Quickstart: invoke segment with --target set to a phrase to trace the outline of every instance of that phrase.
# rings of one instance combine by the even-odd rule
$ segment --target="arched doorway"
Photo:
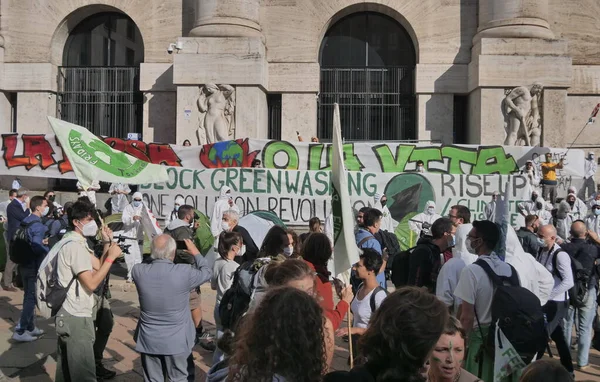
[[[350,140],[402,140],[415,139],[416,135],[414,76],[416,61],[415,47],[407,31],[395,20],[383,14],[372,12],[359,12],[345,17],[333,25],[327,32],[321,45],[320,56],[321,71],[318,116],[318,131],[319,137],[326,140],[332,138],[333,110],[333,103],[339,103],[343,138]]]
[[[141,133],[143,120],[143,95],[139,89],[139,78],[140,64],[144,58],[144,47],[141,34],[135,23],[127,15],[116,12],[105,12],[95,14],[85,19],[72,30],[66,42],[63,54],[63,66],[59,68],[58,116],[62,119],[85,127],[97,135],[125,138],[131,133]]]

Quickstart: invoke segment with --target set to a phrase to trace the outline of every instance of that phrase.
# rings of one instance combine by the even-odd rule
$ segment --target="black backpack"
[[[39,221],[33,221],[28,223],[21,223],[14,234],[10,247],[10,260],[14,263],[18,265],[29,263],[35,260],[37,256],[33,251],[31,241],[28,232],[28,228]]]
[[[380,230],[375,236],[380,243],[382,248],[387,248],[387,250],[389,257],[386,267],[386,271],[391,271],[393,261],[396,256],[401,253],[400,245],[398,240],[395,234],[388,231]]]
[[[569,301],[572,306],[576,308],[580,308],[584,306],[588,296],[589,290],[589,283],[591,276],[591,271],[584,268],[579,260],[572,256],[562,249],[559,249],[553,253],[552,263],[553,269],[552,274],[563,280],[557,268],[557,256],[560,251],[568,254],[571,261],[571,269],[573,276],[574,285],[568,292]],[[575,254],[577,255],[582,250],[580,250]]]
[[[409,263],[410,255],[416,246],[403,251],[402,251],[393,259],[391,267],[391,280],[395,287],[397,288],[408,285],[409,269]]]
[[[383,291],[387,297],[389,294],[389,292],[385,289],[379,285],[373,290],[373,292],[370,298],[370,303],[371,313],[373,313],[375,312],[377,308],[376,303],[376,295],[381,291]]]
[[[537,353],[544,350],[547,344],[547,335],[543,310],[539,298],[525,288],[521,287],[516,270],[509,264],[512,273],[510,277],[498,276],[484,259],[479,259],[474,263],[482,268],[491,280],[495,290],[492,299],[491,312],[492,320],[487,337],[484,341],[484,348],[493,358],[495,350],[495,335],[496,323],[517,352],[527,365]],[[475,315],[478,325],[481,330],[476,308]]]
[[[224,294],[220,302],[218,310],[221,323],[223,329],[235,332],[239,321],[248,310],[252,295],[255,289],[255,278],[258,271],[264,264],[257,267],[254,262],[247,262],[238,267],[234,274],[232,285]]]

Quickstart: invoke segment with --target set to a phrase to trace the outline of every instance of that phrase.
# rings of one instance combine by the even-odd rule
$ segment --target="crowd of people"
[[[27,189],[10,190],[6,209],[5,236],[8,260],[1,284],[6,291],[15,291],[13,269],[17,267],[24,291],[23,310],[12,339],[19,342],[33,342],[45,333],[35,325],[35,308],[40,302],[38,281],[41,270],[52,269],[63,296],[52,307],[58,337],[56,381],[94,381],[112,379],[116,373],[104,367],[101,358],[113,325],[108,277],[114,261],[124,256],[128,281],[136,284],[141,310],[134,338],[146,381],[187,381],[196,378],[192,350],[197,344],[214,353],[206,381],[466,381],[494,381],[494,339],[500,329],[514,346],[519,366],[540,358],[549,350],[548,339],[555,343],[561,363],[539,360],[526,367],[517,367],[508,380],[573,380],[574,367],[570,351],[572,344],[577,348],[576,368],[587,369],[597,307],[600,199],[593,195],[584,203],[571,188],[565,200],[554,204],[542,199],[534,189],[530,200],[518,205],[526,223],[518,230],[502,224],[498,193],[494,193],[485,220],[471,222],[471,211],[463,205],[453,205],[445,216],[438,214],[433,200],[409,224],[415,238],[415,246],[401,251],[385,194],[376,194],[373,206],[356,211],[355,241],[361,255],[353,268],[349,286],[342,283],[327,269],[335,250],[327,225],[318,218],[310,219],[308,232],[299,234],[274,224],[261,241],[240,224],[240,212],[233,201],[232,190],[224,186],[214,207],[209,230],[214,237],[213,251],[203,256],[194,241],[198,224],[194,208],[178,198],[161,234],[153,237],[149,258],[143,259],[142,195],[122,183],[111,187],[111,210],[121,213],[125,244],[120,246],[87,192],[74,201],[59,206],[52,191],[30,198]],[[203,325],[201,285],[208,284],[217,292],[213,316],[217,331],[211,334]],[[336,336],[348,342],[350,371],[331,371]],[[41,294],[49,302],[54,286]]]

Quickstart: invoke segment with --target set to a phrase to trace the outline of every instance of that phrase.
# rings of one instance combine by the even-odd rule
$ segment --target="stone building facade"
[[[600,97],[600,3],[596,0],[238,0],[12,0],[0,2],[0,132],[48,133],[47,115],[74,120],[102,135],[119,135],[138,131],[145,141],[181,143],[186,139],[197,142],[197,130],[204,120],[198,102],[204,84],[229,85],[235,89],[235,137],[295,139],[295,135],[328,137],[331,102],[341,102],[345,135],[350,139],[414,139],[447,143],[503,144],[505,137],[503,101],[509,89],[538,82],[544,86],[541,102],[543,130],[541,140],[543,146],[565,147],[574,139]],[[584,146],[600,145],[600,129],[591,128],[580,142]],[[107,24],[100,16],[118,20]],[[93,80],[103,82],[98,86],[86,84]],[[116,75],[105,68],[119,68]],[[133,68],[129,75],[118,71]],[[113,36],[126,36],[126,43]]]

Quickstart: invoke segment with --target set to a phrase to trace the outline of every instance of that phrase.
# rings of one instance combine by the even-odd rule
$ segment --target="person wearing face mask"
[[[542,197],[550,203],[554,205],[556,198],[556,194],[557,180],[556,169],[562,169],[564,165],[564,157],[560,159],[558,163],[552,161],[552,153],[548,152],[545,156],[546,162],[541,164],[542,176],[541,184],[542,186]]]
[[[511,277],[515,271],[511,266],[500,259],[493,251],[500,239],[500,229],[495,223],[488,221],[473,221],[473,227],[467,236],[466,247],[469,252],[478,256],[478,260],[464,268],[454,292],[456,297],[462,300],[460,320],[468,339],[468,353],[464,368],[471,373],[486,381],[494,381],[494,359],[488,352],[483,350],[492,318],[491,307],[495,290],[492,281],[482,266],[477,263],[483,260],[493,273],[501,277]]]
[[[569,199],[574,200],[575,196],[573,195],[569,195],[569,198],[560,202],[556,211],[556,216],[551,219],[550,223],[556,227],[558,238],[561,241],[567,240],[569,237],[569,232],[573,219],[571,215],[571,204],[569,203]]]
[[[427,288],[431,293],[435,293],[438,274],[440,269],[443,265],[443,252],[455,245],[455,238],[456,226],[447,218],[440,218],[434,222],[431,228],[431,236],[424,236],[417,242],[417,246],[413,249],[409,256],[409,268],[407,285]],[[392,267],[392,274],[395,270]]]
[[[571,207],[571,214],[574,220],[583,219],[587,216],[588,212],[588,208],[585,202],[577,196],[577,190],[574,186],[568,187],[568,195],[567,200]],[[571,193],[574,197],[573,204],[569,199]]]
[[[527,160],[526,162],[525,169],[520,173],[525,176],[527,180],[527,182],[533,190],[538,190],[539,185],[540,181],[540,177],[533,161],[531,160]]]
[[[585,222],[587,230],[594,232],[600,236],[600,202],[592,201],[591,208],[592,213],[587,217],[586,216]]]
[[[30,342],[38,339],[45,332],[35,327],[34,318],[36,299],[35,295],[37,271],[42,261],[49,251],[47,244],[46,233],[48,229],[42,222],[42,218],[48,214],[49,209],[47,200],[41,196],[34,196],[30,202],[31,214],[21,222],[21,226],[26,228],[26,233],[29,239],[28,251],[19,251],[19,273],[22,279],[24,288],[23,305],[21,317],[13,335],[12,339],[19,342]]]
[[[242,238],[242,242],[243,246],[239,257],[234,260],[240,264],[247,261],[254,261],[257,257],[259,249],[248,231],[243,227],[239,225],[239,214],[237,210],[228,210],[223,215],[221,228],[225,232],[235,232],[240,234]]]
[[[77,184],[77,188],[79,192],[79,197],[83,196],[87,196],[92,204],[96,205],[96,191],[99,191],[101,188],[99,182],[95,179],[87,190],[84,190],[83,186],[78,180]]]
[[[62,209],[62,207],[59,203],[55,201],[56,199],[56,195],[54,191],[50,190],[49,190],[44,193],[44,198],[46,198],[50,206],[51,203],[56,209]]]
[[[532,191],[530,200],[524,201],[520,203],[518,203],[517,208],[519,212],[524,217],[536,214],[534,213],[537,209],[536,206],[536,202],[540,199],[539,194],[536,190]]]
[[[374,204],[373,208],[378,209],[382,214],[381,225],[380,229],[384,231],[393,232],[397,224],[393,219],[389,210],[387,206],[387,202],[388,200],[386,195],[377,193],[374,196]]]
[[[128,204],[127,197],[131,191],[128,184],[122,183],[112,183],[109,189],[109,194],[112,195],[110,203],[111,209],[111,214],[122,213],[125,208]]]
[[[235,204],[233,200],[232,191],[230,187],[226,186],[222,186],[220,191],[220,195],[213,208],[213,212],[211,216],[211,232],[215,238],[215,248],[218,248],[218,238],[222,230],[222,218],[224,213],[229,210],[236,210],[239,214],[239,208]]]
[[[129,253],[125,254],[125,260],[127,267],[127,282],[132,283],[131,271],[134,265],[142,262],[142,253],[140,242],[143,242],[144,232],[141,222],[141,218],[142,210],[144,207],[142,200],[142,195],[139,191],[133,194],[133,199],[131,204],[127,205],[122,214],[122,221],[124,225],[123,236],[129,238],[124,242],[128,245],[132,245],[129,248]]]
[[[63,244],[56,254],[58,279],[61,285],[68,287],[65,301],[55,317],[55,324],[58,341],[57,366],[55,380],[60,381],[68,380],[75,381],[97,381],[94,347],[95,325],[92,317],[94,306],[94,292],[105,280],[114,261],[122,254],[118,245],[110,240],[104,243],[103,254],[99,260],[95,258],[93,250],[89,248],[87,238],[97,236],[98,226],[94,219],[94,208],[92,204],[77,200],[69,210],[69,223],[70,231],[64,235]]]
[[[537,236],[537,232],[539,228],[540,224],[540,218],[536,215],[528,215],[525,219],[525,226],[520,228],[517,232],[517,235],[524,251],[530,254],[534,257],[536,257],[543,242]]]
[[[166,227],[173,221],[177,219],[178,219],[178,210],[181,206],[185,204],[184,198],[181,196],[177,196],[174,201],[174,207],[172,211],[170,213],[165,219],[165,227]]]
[[[497,203],[496,202],[498,198],[500,192],[496,191],[495,190],[492,194],[491,201],[486,205],[485,212],[486,220],[490,221],[495,222],[496,208]]]
[[[17,192],[16,196],[7,207],[6,240],[7,255],[5,269],[3,273],[1,283],[4,290],[12,292],[18,291],[13,284],[13,280],[15,268],[15,263],[10,258],[10,252],[11,242],[17,229],[23,220],[30,215],[30,212],[28,200],[28,190],[24,188],[20,188]]]
[[[596,191],[595,175],[597,171],[598,165],[593,152],[589,152],[585,162],[585,167],[584,184],[581,190],[580,198],[585,200],[587,197],[591,197]]]
[[[409,220],[409,228],[415,233],[418,238],[424,235],[429,235],[430,229],[434,222],[441,218],[441,215],[437,214],[435,210],[436,206],[435,202],[430,200],[426,202],[425,207],[422,213],[416,215]]]
[[[557,232],[555,227],[551,225],[546,225],[539,228],[538,233],[538,237],[544,241],[544,245],[538,254],[537,261],[543,265],[548,271],[552,273],[554,280],[554,287],[550,295],[549,300],[544,306],[543,309],[547,317],[547,330],[555,344],[559,354],[561,363],[570,373],[573,373],[573,367],[571,354],[563,330],[563,319],[567,316],[568,310],[568,291],[574,286],[574,282],[570,256],[556,243],[557,237]],[[542,357],[544,352],[538,355],[538,359]]]
[[[418,160],[416,164],[416,172],[419,173],[423,173],[425,172],[424,163],[422,160]]]

